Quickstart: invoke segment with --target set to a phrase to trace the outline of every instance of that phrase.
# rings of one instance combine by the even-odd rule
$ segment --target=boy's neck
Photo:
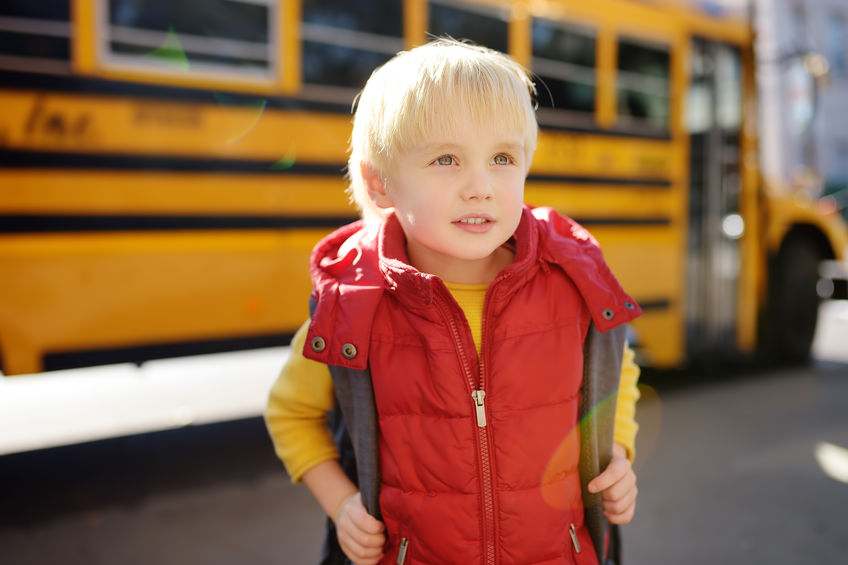
[[[475,261],[457,259],[446,264],[442,261],[436,266],[428,264],[426,257],[416,257],[408,250],[410,264],[421,272],[432,274],[437,276],[446,282],[462,284],[490,284],[502,270],[514,261],[514,252],[509,246],[501,245],[489,257]]]

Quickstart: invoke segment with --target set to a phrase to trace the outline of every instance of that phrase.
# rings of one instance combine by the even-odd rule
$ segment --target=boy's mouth
[[[456,227],[466,232],[476,234],[488,233],[494,227],[495,219],[487,214],[483,214],[479,215],[475,214],[471,214],[459,218],[453,222]]]
[[[454,221],[454,223],[468,225],[477,225],[489,223],[494,222],[494,218],[486,213],[472,213],[461,216]]]

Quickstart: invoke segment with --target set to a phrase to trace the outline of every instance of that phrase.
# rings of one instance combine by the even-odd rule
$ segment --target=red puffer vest
[[[578,463],[580,447],[577,412],[582,374],[582,346],[591,321],[601,332],[637,317],[639,309],[613,278],[594,239],[581,227],[548,208],[525,209],[514,237],[515,259],[490,285],[485,300],[480,357],[463,313],[440,279],[408,266],[403,233],[395,217],[386,222],[378,234],[369,234],[358,222],[337,231],[316,246],[311,267],[317,303],[303,355],[321,362],[361,370],[370,368],[379,425],[380,509],[389,536],[383,563],[430,564],[496,564],[505,565],[598,563],[584,524]]]

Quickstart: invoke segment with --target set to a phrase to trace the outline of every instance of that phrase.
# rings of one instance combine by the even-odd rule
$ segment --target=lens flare
[[[290,168],[294,166],[296,159],[296,154],[295,149],[292,145],[286,152],[284,156],[279,160],[270,166],[270,170],[285,170]]]
[[[603,400],[582,419],[580,425],[569,431],[549,460],[543,473],[541,491],[542,497],[548,505],[554,508],[565,510],[573,508],[580,499],[581,487],[579,483],[563,480],[569,468],[569,463],[578,460],[580,449],[580,441],[579,430],[584,426],[588,419],[599,412],[611,411],[615,409],[613,402],[618,398],[614,395]],[[633,467],[638,471],[651,457],[659,442],[662,417],[661,404],[657,391],[649,385],[638,384],[640,395],[636,410],[636,421],[639,426],[636,443],[636,457]]]
[[[177,34],[174,30],[173,26],[169,26],[165,40],[159,47],[143,56],[145,58],[175,69],[183,71],[188,71],[190,67],[188,58],[178,38]]]
[[[244,100],[231,97],[221,93],[213,93],[213,97],[221,106],[229,106],[233,108],[234,114],[238,116],[234,128],[237,131],[227,139],[226,144],[231,145],[238,143],[254,130],[263,116],[268,103],[267,99]]]
[[[579,481],[569,481],[564,479],[580,456],[580,431],[593,416],[599,418],[614,414],[617,395],[612,395],[598,402],[583,418],[578,426],[568,432],[549,460],[543,473],[541,492],[543,499],[550,506],[557,509],[565,510],[575,508],[581,503],[581,486]]]
[[[574,427],[563,439],[548,462],[543,473],[541,487],[541,495],[546,504],[559,510],[568,510],[576,507],[581,497],[581,486],[578,481],[572,481],[564,480],[568,471],[573,468],[573,462],[579,458],[580,442],[579,427]]]

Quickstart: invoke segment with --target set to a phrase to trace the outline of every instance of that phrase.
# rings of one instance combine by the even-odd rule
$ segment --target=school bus
[[[848,244],[845,225],[810,202],[766,185],[758,171],[753,35],[746,15],[703,10],[692,2],[615,0],[517,0],[512,2],[475,0],[203,0],[7,0],[0,4],[0,305],[0,355],[5,375],[189,354],[282,345],[307,316],[309,252],[322,234],[357,217],[345,194],[344,172],[352,101],[372,70],[397,52],[442,35],[470,40],[508,53],[534,73],[538,86],[539,146],[525,187],[528,203],[553,206],[584,224],[600,242],[616,275],[644,309],[631,334],[641,363],[661,368],[678,366],[704,355],[766,352],[794,362],[808,355],[816,321],[818,261],[843,258]]]

